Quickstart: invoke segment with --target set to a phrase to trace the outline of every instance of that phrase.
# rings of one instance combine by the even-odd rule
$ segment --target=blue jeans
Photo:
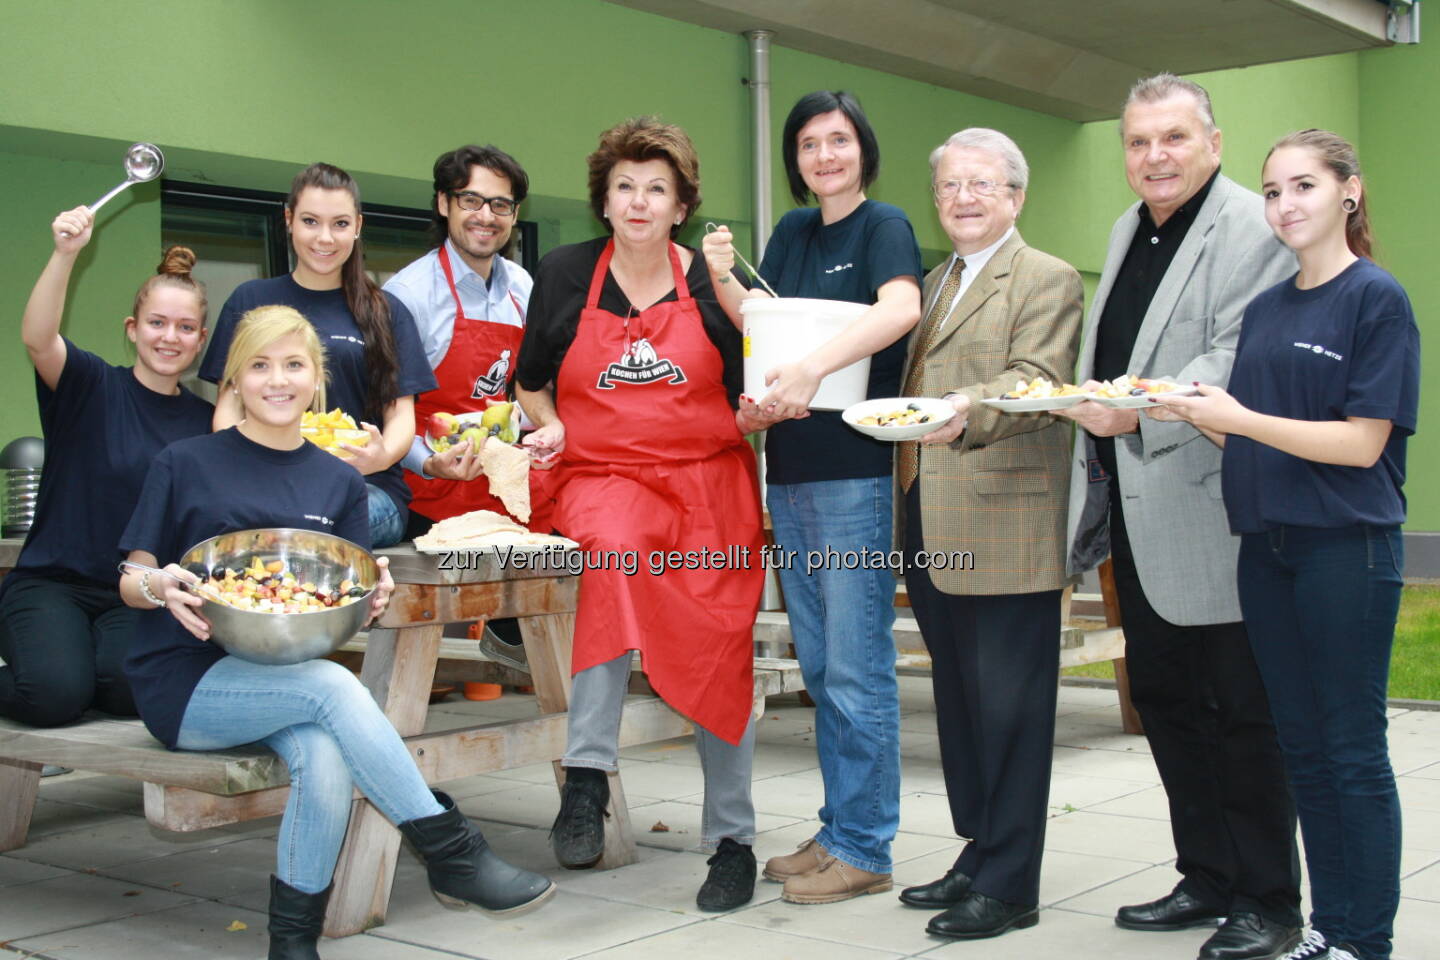
[[[317,893],[329,887],[349,819],[354,785],[394,824],[443,813],[395,730],[368,691],[346,668],[325,659],[283,666],[257,664],[227,656],[210,668],[195,688],[184,714],[177,742],[185,750],[215,750],[258,741],[272,748],[288,765],[291,787],[278,839],[276,875],[289,886],[307,893]]]
[[[873,569],[843,569],[859,550],[887,554],[892,548],[892,481],[889,475],[881,477],[770,485],[766,497],[781,558],[795,550],[794,562],[778,569],[793,639],[809,694],[816,704],[816,741],[825,794],[818,840],[835,858],[869,872],[891,873],[890,847],[899,823],[899,710],[893,637],[895,573],[882,562]]]
[[[1390,958],[1393,921],[1398,906],[1401,832],[1400,809],[1386,738],[1386,699],[1389,663],[1402,584],[1403,547],[1398,527],[1355,526],[1331,529],[1284,526],[1270,531],[1243,535],[1238,570],[1240,601],[1257,662],[1266,687],[1299,818],[1311,885],[1312,924],[1331,943],[1353,943],[1365,960]]]
[[[395,545],[399,542],[404,533],[408,516],[408,510],[403,514],[389,495],[374,485],[367,482],[369,525],[372,550]]]

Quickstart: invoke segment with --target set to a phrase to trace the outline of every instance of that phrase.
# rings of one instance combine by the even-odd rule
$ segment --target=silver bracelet
[[[143,597],[157,608],[166,606],[165,602],[156,596],[151,590],[149,584],[150,574],[148,571],[143,573],[140,579],[139,586]]]

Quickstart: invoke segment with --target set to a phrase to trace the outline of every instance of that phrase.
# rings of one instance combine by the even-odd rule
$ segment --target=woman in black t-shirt
[[[1290,958],[1386,960],[1399,898],[1400,808],[1385,735],[1389,660],[1400,596],[1406,440],[1416,427],[1419,381],[1419,334],[1408,298],[1394,278],[1373,262],[1364,187],[1354,149],[1338,135],[1308,129],[1279,140],[1264,163],[1263,182],[1267,221],[1299,259],[1299,274],[1262,293],[1247,307],[1228,390],[1200,385],[1201,397],[1170,400],[1160,418],[1182,417],[1224,446],[1223,491],[1233,531],[1241,535],[1238,581],[1242,612],[1271,705],[1302,831],[1312,892],[1311,932]]]
[[[357,788],[406,835],[428,863],[431,886],[442,901],[508,912],[538,904],[555,889],[548,878],[505,864],[445,794],[430,791],[403,743],[367,689],[342,665],[323,659],[288,665],[263,665],[226,655],[208,642],[209,625],[198,613],[203,601],[174,580],[131,569],[121,578],[121,593],[129,605],[145,610],[143,636],[125,664],[146,726],[171,749],[212,750],[260,741],[282,756],[290,771],[291,793],[281,825],[269,910],[270,960],[314,960],[334,871],[350,815],[352,791]],[[289,526],[332,533],[363,544],[369,540],[365,484],[353,469],[301,438],[301,418],[307,407],[323,406],[325,367],[315,329],[293,308],[269,305],[249,312],[236,328],[220,387],[245,414],[238,426],[173,444],[158,455],[121,543],[133,563],[164,567],[173,577],[193,582],[195,577],[174,563],[189,546],[227,531]],[[371,619],[383,611],[394,585],[381,557],[381,578],[372,602]]]
[[[156,273],[141,286],[123,326],[137,353],[134,367],[113,366],[69,341],[60,332],[68,282],[77,256],[92,238],[93,214],[84,206],[57,215],[51,226],[55,248],[32,292],[22,320],[22,339],[36,372],[36,391],[47,454],[33,522],[15,569],[0,585],[0,716],[44,727],[71,722],[90,706],[113,714],[134,715],[135,708],[120,666],[132,639],[136,617],[117,594],[114,575],[120,533],[138,495],[150,460],[170,441],[208,431],[212,406],[179,386],[179,378],[195,359],[205,338],[206,299],[203,286],[191,277],[195,254],[181,246],[168,249]]]

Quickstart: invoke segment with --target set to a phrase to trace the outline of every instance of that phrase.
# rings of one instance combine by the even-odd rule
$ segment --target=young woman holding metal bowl
[[[536,905],[554,892],[551,880],[501,861],[447,795],[429,790],[403,743],[367,690],[348,670],[326,659],[279,665],[249,662],[207,642],[212,629],[199,612],[205,601],[185,584],[198,578],[175,563],[190,545],[228,531],[273,527],[308,529],[368,545],[367,486],[358,471],[301,437],[302,413],[324,404],[325,362],[315,329],[292,307],[272,306],[251,310],[236,327],[221,381],[222,397],[237,398],[245,416],[237,426],[171,445],[157,456],[121,544],[133,563],[151,567],[164,563],[167,577],[132,569],[120,579],[126,603],[148,611],[126,667],[143,720],[154,735],[172,749],[211,750],[259,741],[278,753],[290,768],[291,790],[280,832],[277,869],[270,886],[270,960],[313,960],[356,787],[401,830],[428,863],[431,886],[439,899],[507,913]],[[382,613],[394,586],[382,557],[369,613],[371,619]]]

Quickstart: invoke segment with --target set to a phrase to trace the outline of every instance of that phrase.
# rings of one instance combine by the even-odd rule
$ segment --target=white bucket
[[[768,393],[764,374],[779,365],[797,362],[845,329],[868,309],[868,305],[849,302],[817,299],[756,297],[743,300],[740,306],[744,328],[744,392],[757,401]],[[866,398],[871,358],[866,357],[825,377],[809,405],[811,409],[842,410]]]

